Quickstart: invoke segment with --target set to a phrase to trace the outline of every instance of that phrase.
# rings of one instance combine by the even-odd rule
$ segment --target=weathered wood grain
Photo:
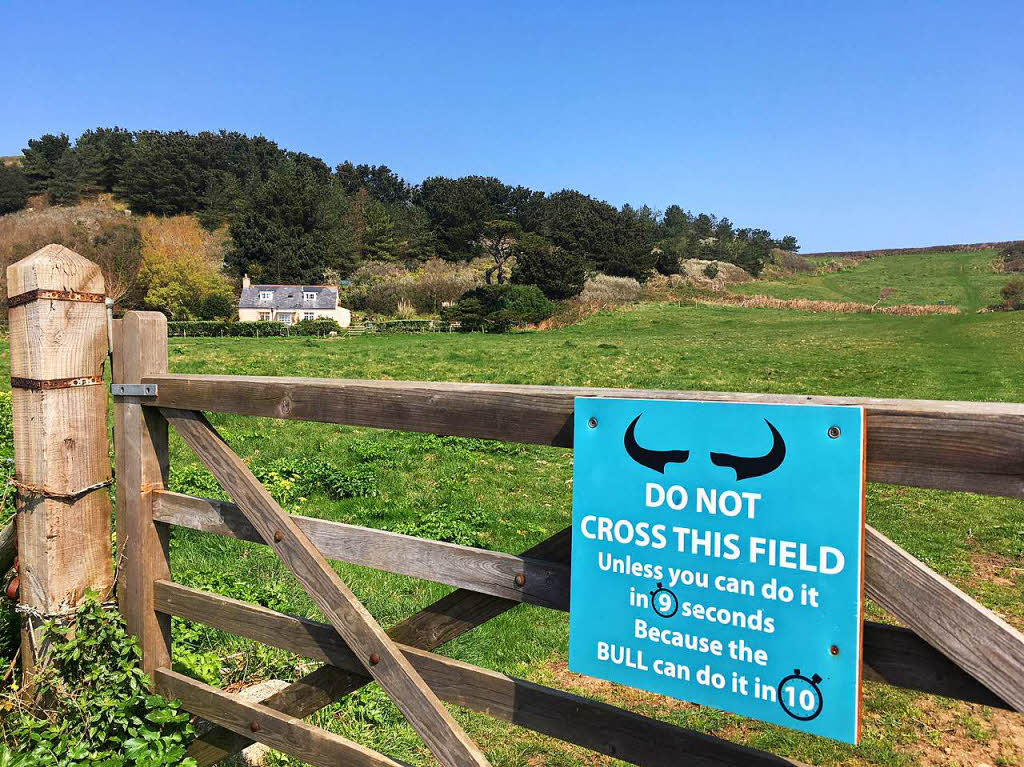
[[[1009,705],[910,629],[865,620],[863,647],[864,678],[926,693],[1009,710]]]
[[[362,527],[291,514],[292,519],[322,554],[328,558],[464,588],[491,595],[563,610],[568,610],[569,588],[568,569],[566,565]],[[154,493],[154,518],[165,523],[261,543],[263,539],[234,504],[168,492]],[[516,582],[521,575],[521,586]]]
[[[235,696],[162,667],[155,671],[156,688],[164,697],[180,700],[186,710],[234,731],[241,732],[264,744],[317,767],[337,767],[342,764],[357,767],[400,767],[401,763],[364,747],[345,738],[259,704],[243,701]]]
[[[400,650],[441,699],[634,764],[669,767],[683,763],[708,767],[724,767],[728,765],[791,765],[795,762],[554,689],[549,688],[401,644]],[[351,673],[359,673],[362,665],[330,625],[278,613],[269,609],[167,582],[157,583],[155,593],[158,604],[172,614],[333,665]]]
[[[574,398],[578,396],[802,404],[857,405],[867,408],[868,479],[874,481],[1024,498],[1024,404],[882,399],[846,397],[448,383],[345,380],[241,376],[169,375],[147,377],[145,382],[159,384],[159,405],[168,407],[336,423],[568,447],[572,445]]]
[[[459,588],[388,630],[388,634],[394,641],[426,649],[434,649],[448,642],[516,606],[519,602]],[[365,685],[366,677],[326,665],[313,671],[261,702],[265,705],[301,718],[308,716]],[[196,760],[199,767],[208,767],[243,749],[252,742],[248,737],[221,727],[215,727],[197,738],[189,747],[188,755]],[[568,564],[571,546],[571,528],[566,528],[525,551],[522,556]]]
[[[873,528],[868,526],[865,539],[866,595],[881,605],[1017,711],[1024,712],[1024,636],[998,616],[944,579]]]
[[[11,520],[0,532],[0,577],[13,567],[14,562],[17,556],[17,543],[16,539],[17,533],[15,520]]]
[[[17,546],[20,556],[20,601],[39,615],[63,615],[75,611],[89,589],[106,598],[113,584],[110,530],[111,503],[104,487],[86,493],[82,490],[110,480],[107,429],[107,393],[101,384],[65,388],[43,389],[12,388],[15,477],[22,485],[17,494]],[[10,376],[38,381],[100,377],[107,354],[106,317],[103,304],[37,298],[9,309]],[[48,245],[7,268],[8,297],[38,290],[104,293],[104,281],[99,267],[71,250],[58,245]],[[27,629],[23,634],[23,679],[32,677],[34,647]]]
[[[228,446],[200,412],[162,409],[163,414],[214,475],[262,537],[271,546],[347,643],[358,655],[365,668],[389,695],[441,764],[447,767],[484,767],[489,764],[484,756],[360,602],[289,515],[278,505],[245,464]]]
[[[142,655],[142,668],[149,675],[157,668],[170,666],[171,647],[170,619],[154,610],[152,600],[152,585],[155,580],[170,578],[169,538],[167,526],[153,520],[152,492],[166,486],[169,468],[168,427],[165,419],[155,408],[144,406],[139,399],[120,398],[114,406],[115,460],[117,478],[116,497],[116,518],[120,609],[130,633],[137,637]],[[112,381],[116,383],[139,383],[143,375],[168,370],[166,317],[159,312],[129,312],[114,327],[116,353]]]

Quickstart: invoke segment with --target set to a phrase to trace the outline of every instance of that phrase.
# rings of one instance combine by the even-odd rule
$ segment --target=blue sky
[[[134,129],[227,129],[265,135],[285,147],[323,157],[330,165],[345,160],[386,164],[415,183],[430,175],[488,174],[548,192],[571,186],[617,205],[627,202],[663,209],[670,204],[727,215],[737,224],[797,235],[807,251],[1024,238],[1024,7],[1020,3],[810,2],[692,3],[618,2],[386,3],[45,3],[0,1],[5,81],[0,93],[0,154],[17,154],[31,136],[115,124]]]

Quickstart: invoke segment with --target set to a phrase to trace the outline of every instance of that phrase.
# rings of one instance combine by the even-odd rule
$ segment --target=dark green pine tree
[[[66,134],[62,133],[58,135],[46,134],[38,139],[28,140],[28,147],[23,150],[22,169],[28,182],[30,194],[44,194],[49,193],[49,186],[56,172],[57,166],[62,157],[70,148],[70,140]]]
[[[29,183],[19,165],[10,165],[0,162],[0,215],[17,211],[26,206],[29,192]]]

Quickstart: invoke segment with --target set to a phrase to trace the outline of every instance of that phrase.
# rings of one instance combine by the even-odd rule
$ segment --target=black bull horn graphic
[[[689,450],[652,450],[641,447],[635,439],[635,426],[643,414],[641,413],[629,425],[624,436],[624,446],[630,457],[638,463],[663,474],[667,463],[685,463],[689,456]]]
[[[765,475],[774,471],[783,463],[786,455],[786,445],[782,436],[772,423],[765,419],[773,437],[773,443],[769,452],[761,456],[747,457],[715,452],[710,452],[710,459],[714,465],[734,469],[737,481]],[[627,453],[635,462],[663,474],[668,463],[685,463],[689,457],[690,450],[653,450],[642,447],[637,443],[635,435],[636,425],[642,416],[642,412],[628,426],[624,436],[624,446]]]

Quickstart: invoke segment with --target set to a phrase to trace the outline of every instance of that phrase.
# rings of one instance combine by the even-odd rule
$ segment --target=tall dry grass
[[[582,304],[608,304],[641,300],[645,295],[644,286],[635,279],[627,277],[616,277],[602,274],[598,274],[585,282],[584,289],[578,299]]]
[[[945,314],[961,314],[960,309],[954,306],[944,305],[898,305],[881,307],[857,302],[844,302],[802,299],[782,299],[761,295],[744,295],[728,293],[720,296],[698,299],[697,303],[713,305],[724,305],[751,308],[787,309],[803,311],[831,313],[873,313],[902,316],[923,316]]]
[[[412,271],[398,264],[383,262],[369,262],[361,266],[352,276],[353,288],[346,290],[343,299],[355,304],[350,308],[362,309],[372,313],[406,318],[416,314],[437,314],[444,305],[456,300],[468,290],[482,283],[482,274],[474,264],[451,263],[438,259],[431,259]]]
[[[31,207],[15,213],[0,217],[0,288],[6,296],[6,267],[48,244],[55,243],[70,248],[98,264],[104,272],[107,294],[116,300],[131,292],[135,285],[141,262],[141,250],[138,230],[129,214],[115,205],[106,196],[72,207]]]

